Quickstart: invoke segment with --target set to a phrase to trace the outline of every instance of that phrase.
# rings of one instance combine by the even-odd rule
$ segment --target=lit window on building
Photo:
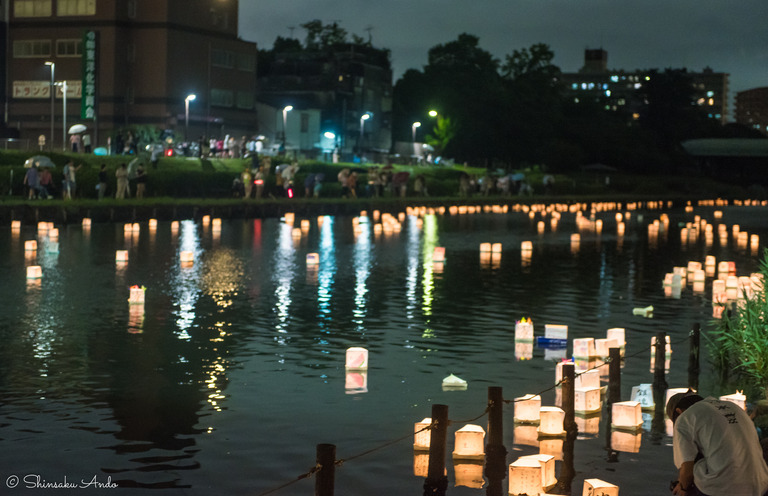
[[[15,17],[48,17],[52,15],[52,0],[14,0],[14,13]]]
[[[34,58],[51,57],[51,40],[20,40],[18,41],[14,41],[13,46],[13,53],[15,58]]]
[[[615,83],[618,83],[619,81],[619,77],[616,75],[612,75],[611,77],[611,81]]]
[[[572,88],[573,90],[577,90],[578,88],[578,83],[572,83]]]
[[[57,0],[57,16],[75,16],[96,15],[96,0]]]
[[[61,39],[56,41],[56,55],[59,57],[76,57],[82,55],[82,39]]]
[[[612,96],[611,95],[611,91],[610,90],[606,90],[605,92],[605,96],[608,97]]]
[[[582,83],[581,88],[583,89],[581,90],[586,90],[588,87],[587,83]]]
[[[707,94],[706,92],[707,97],[714,97],[714,91],[707,91]]]
[[[714,100],[713,98],[709,98],[708,103],[710,106],[714,106]]]
[[[635,83],[634,86],[635,89],[640,89],[642,86],[642,84],[640,83]]]

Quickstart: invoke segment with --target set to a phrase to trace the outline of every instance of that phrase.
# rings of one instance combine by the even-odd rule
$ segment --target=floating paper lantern
[[[530,252],[533,248],[532,241],[523,241],[521,244],[521,250],[525,252],[526,251]]]
[[[127,250],[116,250],[115,261],[118,262],[128,262],[129,256],[129,254]]]
[[[455,463],[453,468],[456,487],[462,486],[480,490],[484,485],[485,481],[483,475],[484,464],[481,462],[464,461],[460,463]]]
[[[37,241],[35,240],[29,240],[25,241],[25,251],[29,252],[38,250],[37,249]]]
[[[606,331],[606,338],[610,340],[615,340],[619,347],[624,347],[626,343],[625,338],[625,328],[611,328]]]
[[[483,428],[477,425],[472,424],[468,424],[455,432],[455,441],[453,454],[453,458],[470,459],[483,459],[485,455],[484,448],[484,442],[485,432]]]
[[[351,347],[346,350],[346,355],[345,368],[349,370],[368,370],[368,350],[361,347]]]
[[[584,481],[583,492],[583,496],[619,496],[619,487],[599,479],[587,479]]]
[[[549,407],[545,406],[540,408],[540,421],[538,431],[541,436],[559,436],[566,435],[563,426],[565,413],[561,408],[555,407]]]
[[[523,317],[521,320],[516,322],[515,327],[515,340],[533,340],[534,336],[534,329],[532,321]]]
[[[554,473],[555,467],[554,458],[550,455],[545,455],[540,454],[519,457],[516,461],[509,465],[509,481],[508,494],[513,495],[526,494],[537,495],[552,488],[556,483],[556,479]]]
[[[301,228],[301,230],[306,232],[307,231],[310,229],[310,221],[306,219],[303,219],[300,224]]]
[[[739,298],[738,280],[737,276],[729,275],[726,280],[726,295],[727,299],[731,300],[735,300]]]
[[[574,411],[580,413],[591,413],[600,411],[602,405],[601,402],[601,387],[578,387],[574,389]]]
[[[317,253],[308,253],[306,256],[306,264],[309,265],[318,265],[319,263],[319,254]]]
[[[210,216],[208,215],[206,215],[202,217],[202,225],[207,227],[210,223]]]
[[[528,394],[514,399],[514,421],[524,423],[539,423],[540,418],[541,400],[541,396],[539,395]]]
[[[642,409],[653,409],[655,406],[653,395],[652,384],[647,383],[632,387],[630,398],[631,400],[639,403]]]
[[[581,243],[580,242],[580,234],[578,233],[573,233],[570,238],[571,242],[572,245]]]
[[[444,262],[445,260],[445,248],[443,247],[435,247],[433,251],[433,262]]]
[[[192,251],[181,251],[180,254],[180,260],[183,266],[184,265],[192,265],[194,262],[194,252]]]
[[[580,357],[587,358],[595,356],[595,349],[594,338],[577,338],[573,339],[573,353],[574,357]]]
[[[466,390],[468,386],[466,381],[452,374],[451,374],[442,380],[442,390]]]
[[[135,285],[130,287],[129,300],[128,298],[129,304],[133,305],[138,304],[143,305],[145,301],[145,292],[146,288],[142,286]]]
[[[150,231],[151,230],[156,230],[158,225],[157,219],[149,219],[148,223]]]
[[[215,232],[221,232],[222,222],[221,218],[215,218],[213,219],[212,220],[212,231]]]
[[[575,376],[574,387],[579,388],[600,388],[600,375],[599,370],[595,369],[589,369],[580,373]]]
[[[483,253],[490,253],[491,251],[491,243],[486,242],[480,244],[480,252]]]
[[[636,401],[625,401],[623,402],[616,402],[612,404],[612,424],[611,422],[612,427],[619,429],[628,429],[630,430],[639,429],[643,422],[642,419],[642,407],[640,402]]]
[[[720,400],[727,401],[734,403],[746,411],[746,396],[740,391],[736,391],[738,392],[731,394],[718,397]]]
[[[353,371],[347,370],[345,376],[345,394],[354,394],[365,393],[368,391],[367,386],[367,371]]]
[[[622,452],[635,453],[639,453],[642,433],[641,431],[635,431],[631,432],[622,430],[612,430],[611,435],[611,449]]]
[[[18,220],[13,220],[11,223],[11,228],[13,231],[17,231],[21,229],[21,222]]]
[[[295,239],[299,239],[302,237],[302,233],[301,229],[297,227],[292,229],[292,237]]]
[[[432,423],[432,418],[425,418],[420,422],[414,424],[414,450],[430,450],[431,431],[429,428]]]
[[[654,309],[652,305],[642,308],[634,308],[633,311],[633,315],[637,316],[641,316],[647,318],[652,318],[653,316],[653,311]]]
[[[56,228],[52,228],[48,230],[48,238],[53,240],[58,239],[59,235],[59,230]]]
[[[42,278],[42,271],[41,266],[37,265],[33,265],[31,266],[27,266],[26,273],[27,280],[28,279],[38,279]]]
[[[545,324],[545,338],[552,339],[568,339],[568,325],[559,325]]]
[[[178,232],[179,228],[179,221],[172,221],[171,226],[171,230],[174,234]]]
[[[494,255],[498,255],[501,254],[502,250],[502,244],[500,243],[493,243],[491,246],[491,251]]]
[[[38,234],[44,234],[48,231],[49,227],[49,226],[48,222],[42,221],[38,223]]]
[[[621,348],[618,342],[616,339],[600,338],[595,340],[595,356],[600,357],[608,357],[610,354],[610,348]]]

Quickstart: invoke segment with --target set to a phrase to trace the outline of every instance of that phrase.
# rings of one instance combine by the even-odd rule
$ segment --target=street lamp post
[[[365,121],[371,118],[371,113],[367,112],[361,116],[360,121],[360,138],[358,148],[359,148],[360,156],[362,157],[363,144],[364,136],[364,129]]]
[[[283,148],[285,148],[287,140],[287,113],[294,109],[292,105],[287,105],[282,109],[283,127]]]
[[[189,118],[189,106],[190,102],[196,99],[196,94],[189,94],[185,99],[185,133],[184,137],[186,142],[188,143],[188,138]]]
[[[50,67],[51,76],[50,95],[50,134],[49,138],[50,140],[50,149],[53,150],[54,128],[54,122],[55,100],[55,63],[49,61],[44,64]]]
[[[412,125],[412,144],[413,148],[412,153],[413,156],[417,156],[416,143],[416,130],[421,126],[421,122],[416,121]]]
[[[66,151],[67,149],[67,83],[64,79],[60,84],[62,88],[63,96],[63,113],[62,117],[63,121],[62,137],[63,143],[63,150]]]

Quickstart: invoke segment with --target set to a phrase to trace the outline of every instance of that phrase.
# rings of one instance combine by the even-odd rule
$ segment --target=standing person
[[[107,182],[108,178],[106,168],[106,164],[102,164],[98,176],[99,183],[98,186],[98,200],[102,200],[106,192],[107,186]]]
[[[126,164],[122,163],[116,172],[117,184],[116,199],[124,199],[126,195],[128,188],[128,173]]]
[[[41,168],[39,175],[40,189],[40,193],[41,197],[46,198],[52,198],[54,191],[52,178],[52,174],[48,168]]]
[[[264,189],[264,174],[263,170],[264,170],[263,166],[259,167],[255,174],[253,175],[256,188],[255,194],[255,198],[259,201],[262,197]]]
[[[92,152],[91,139],[91,138],[90,134],[86,133],[87,134],[84,134],[82,138],[82,142],[84,153],[89,154]]]
[[[136,198],[143,198],[146,192],[147,176],[143,166],[139,166],[137,169],[136,182]]]
[[[32,200],[36,198],[40,189],[39,177],[39,173],[38,168],[36,163],[33,163],[31,167],[27,170],[23,182],[28,188],[28,199]]]
[[[241,174],[241,178],[244,190],[244,199],[250,199],[251,197],[253,186],[253,177],[249,168],[247,166]]]
[[[64,167],[63,172],[64,177],[63,182],[63,198],[72,200],[76,192],[76,171],[82,167],[82,163],[75,168],[73,161],[70,160]]]
[[[679,470],[679,478],[672,492],[680,496],[723,496],[763,496],[768,490],[768,472],[754,423],[745,411],[734,403],[710,397],[705,399],[689,391],[672,396],[666,405],[666,411],[674,426],[673,441],[674,462]]]
[[[350,172],[348,168],[344,168],[338,173],[337,178],[340,184],[341,188],[341,197],[346,198],[349,193],[348,181],[349,177],[349,172]]]
[[[71,149],[73,153],[78,153],[79,151],[80,139],[80,135],[78,134],[71,134],[70,139]]]
[[[356,194],[357,184],[357,172],[352,172],[347,179],[347,187],[350,198],[357,198],[357,192]]]

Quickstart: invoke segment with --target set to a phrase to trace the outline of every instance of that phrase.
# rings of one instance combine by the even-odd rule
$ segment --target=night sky
[[[346,31],[368,38],[368,26],[375,47],[391,49],[395,81],[409,68],[421,69],[426,63],[429,48],[455,39],[463,32],[479,36],[481,47],[500,59],[514,50],[542,42],[548,44],[555,53],[554,63],[565,72],[575,72],[582,66],[584,49],[601,47],[608,52],[608,68],[615,69],[685,68],[698,72],[708,66],[716,71],[730,73],[731,99],[739,91],[768,85],[768,0],[504,0],[240,0],[240,34],[243,39],[258,43],[260,48],[271,48],[276,36],[289,37],[294,26],[293,35],[303,41],[305,32],[298,26],[316,18],[326,23],[338,22]]]

